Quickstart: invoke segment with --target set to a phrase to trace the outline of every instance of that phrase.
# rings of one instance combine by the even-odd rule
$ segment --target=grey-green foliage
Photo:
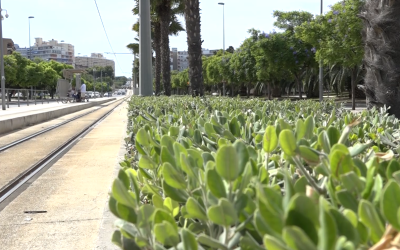
[[[356,114],[344,110],[332,102],[319,103],[308,101],[301,102],[248,100],[221,98],[200,99],[186,98],[143,98],[133,97],[130,103],[127,144],[128,153],[113,184],[110,199],[110,210],[119,218],[115,224],[117,228],[112,238],[114,243],[124,249],[305,249],[368,249],[383,237],[386,227],[392,228],[391,235],[396,235],[400,229],[400,164],[398,160],[399,146],[399,121],[381,111],[373,110]]]

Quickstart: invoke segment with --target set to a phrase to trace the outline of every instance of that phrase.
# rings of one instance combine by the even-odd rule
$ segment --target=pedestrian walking
[[[85,100],[86,86],[84,82],[82,80],[82,84],[80,90],[80,96],[79,100],[81,101],[82,99]]]

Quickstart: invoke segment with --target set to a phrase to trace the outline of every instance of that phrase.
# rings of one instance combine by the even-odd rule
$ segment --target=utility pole
[[[218,3],[218,4],[223,6],[223,60],[225,60],[225,32],[225,23],[224,18],[225,20],[224,15],[224,5],[226,5],[222,2]],[[223,81],[223,96],[227,95],[226,94],[226,84],[224,79]]]
[[[134,79],[133,84],[134,82],[134,86],[133,91],[135,87],[136,89],[136,79],[137,81],[136,76],[135,63],[136,59],[136,55],[134,52],[134,58],[133,67]]]
[[[323,65],[322,58],[319,63],[320,64],[319,71],[319,101],[322,102],[323,100]],[[322,17],[323,11],[323,0],[321,0],[320,7],[320,13]]]
[[[96,81],[95,76],[96,69],[94,67],[93,70],[93,82],[94,94],[93,92],[94,98],[96,98],[95,93],[95,85]]]
[[[150,0],[139,0],[139,24],[139,55],[140,59],[139,74],[139,96],[152,96],[153,94],[152,66],[152,58],[151,37],[150,14]]]
[[[103,95],[103,69],[100,70],[100,74],[101,88],[101,95]]]
[[[1,0],[0,1],[0,54],[1,60],[0,58],[1,76],[1,90],[2,106],[2,110],[6,110],[5,99],[5,82],[4,65],[3,44],[2,25],[2,18],[3,20],[2,13],[1,13],[3,9],[1,7]],[[6,18],[8,18],[8,12],[6,15]]]

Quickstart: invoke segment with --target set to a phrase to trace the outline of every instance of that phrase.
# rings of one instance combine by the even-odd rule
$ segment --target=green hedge
[[[398,160],[400,134],[398,120],[385,114],[385,109],[352,113],[331,102],[298,101],[271,101],[213,98],[133,97],[129,106],[129,123],[126,144],[128,151],[117,178],[113,183],[109,203],[111,212],[119,218],[115,223],[117,228],[112,237],[114,243],[124,249],[291,249],[295,250],[330,249],[368,249],[382,240],[390,243],[400,229],[400,164]]]

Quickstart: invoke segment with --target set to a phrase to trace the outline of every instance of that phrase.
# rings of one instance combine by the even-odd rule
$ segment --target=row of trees
[[[323,86],[328,90],[335,90],[337,94],[341,93],[348,83],[352,82],[353,102],[355,97],[355,85],[360,82],[362,73],[362,66],[363,48],[361,36],[362,22],[357,16],[362,6],[363,2],[359,0],[348,0],[330,7],[332,8],[326,15],[315,17],[310,13],[301,11],[284,12],[275,11],[273,15],[276,19],[275,25],[281,32],[274,32],[267,33],[253,29],[249,30],[250,35],[237,50],[229,49],[225,53],[219,52],[211,57],[203,57],[203,72],[205,86],[220,88],[224,82],[231,87],[230,93],[234,95],[245,85],[248,97],[252,88],[258,93],[267,90],[269,98],[273,94],[278,97],[283,90],[290,91],[291,87],[296,87],[300,98],[303,98],[303,89],[308,97],[318,97],[318,61],[322,59],[325,66]],[[185,88],[185,82],[177,79],[187,79],[187,71],[174,75],[172,87]]]
[[[171,83],[168,36],[183,30],[175,16],[185,13],[188,40],[189,62],[189,71],[173,75],[173,86],[183,87],[185,82],[178,80],[188,78],[195,95],[203,95],[203,83],[207,85],[217,85],[222,82],[231,83],[231,86],[247,84],[247,94],[251,86],[262,88],[266,87],[270,96],[276,86],[289,85],[284,88],[289,89],[296,83],[300,99],[304,88],[308,96],[315,96],[318,92],[318,62],[322,61],[325,69],[323,86],[331,87],[340,93],[349,82],[354,110],[355,106],[356,85],[365,82],[363,89],[367,98],[367,107],[386,105],[391,106],[390,113],[400,117],[400,105],[399,90],[400,74],[398,68],[400,64],[400,45],[398,41],[398,31],[400,27],[400,21],[397,17],[400,12],[400,3],[396,1],[344,0],[332,6],[327,14],[315,17],[309,13],[300,11],[288,12],[275,11],[274,15],[277,19],[274,25],[281,31],[266,33],[251,29],[251,36],[233,53],[213,58],[201,58],[201,48],[199,0],[154,0],[152,4],[152,35],[155,54],[155,85],[157,95],[161,92],[160,82],[162,79],[165,95],[171,95]],[[134,53],[138,52],[138,43],[128,45]],[[137,14],[138,1],[133,13]],[[138,23],[132,28],[138,31]]]
[[[72,65],[65,64],[52,60],[46,61],[36,56],[32,61],[24,57],[20,53],[14,52],[13,54],[4,56],[4,66],[6,82],[6,88],[19,89],[28,88],[32,87],[36,89],[45,90],[49,91],[52,98],[56,90],[58,79],[63,78],[63,69],[73,69]],[[111,66],[101,67],[97,66],[92,68],[87,69],[85,73],[82,74],[82,80],[87,86],[87,91],[111,91],[111,86],[113,85],[114,75],[114,71]],[[127,79],[125,78],[117,82],[121,85],[126,83]],[[16,91],[11,91],[9,97]],[[73,80],[73,85],[76,83]]]
[[[65,69],[70,69],[73,67],[71,65],[63,64],[53,60],[49,61],[45,61],[39,58],[35,58],[34,60],[30,60],[22,56],[18,53],[14,52],[13,54],[4,56],[4,67],[6,82],[6,88],[14,88],[18,89],[23,88],[29,88],[33,87],[37,89],[48,90],[53,97],[53,95],[56,89],[56,84],[58,79],[63,77],[61,72]]]
[[[235,93],[237,89],[245,84],[248,96],[251,88],[261,91],[267,89],[271,98],[272,92],[280,93],[279,89],[285,89],[290,90],[295,83],[297,90],[306,90],[308,98],[318,95],[318,62],[322,57],[327,70],[325,70],[324,84],[328,87],[334,87],[337,93],[342,91],[348,79],[348,74],[357,76],[362,63],[363,48],[361,38],[362,22],[357,16],[363,4],[363,0],[348,0],[333,6],[330,12],[323,16],[314,17],[311,13],[299,11],[288,12],[274,11],[276,19],[275,26],[282,31],[266,33],[252,29],[248,32],[252,35],[235,51],[231,49],[227,50],[225,54],[220,53],[210,58],[203,57],[196,65],[201,67],[201,72],[194,77],[197,83],[200,79],[207,89],[211,86],[219,88],[224,82],[231,86],[231,94]],[[190,87],[199,93],[203,93],[203,84],[194,84],[190,66],[187,71],[170,74],[169,47],[165,47],[161,42],[160,36],[175,35],[184,29],[177,20],[177,16],[184,13],[184,5],[187,1],[178,0],[169,2],[170,12],[168,35],[159,31],[163,19],[160,17],[164,14],[165,0],[152,1],[152,30],[153,46],[155,53],[154,63],[155,67],[155,91],[158,95],[163,88],[166,95],[170,94],[170,88],[187,88],[186,78],[190,78]],[[135,53],[138,53],[139,46],[136,42],[127,46]],[[133,25],[133,31],[139,32],[139,22]],[[134,14],[138,14],[138,2],[133,10]],[[301,99],[303,91],[298,91]],[[332,53],[339,49],[341,53]],[[189,65],[191,58],[189,51]],[[161,88],[160,81],[164,83]],[[343,41],[337,39],[343,37]],[[198,16],[196,21],[200,21]]]
[[[86,69],[84,73],[82,74],[81,75],[81,82],[86,84],[86,87],[87,91],[107,92],[111,91],[111,87],[113,86],[114,82],[119,82],[121,86],[127,82],[122,79],[121,81],[117,81],[117,78],[114,77],[114,71],[112,67],[110,66],[100,67],[102,66],[96,66],[91,68]],[[75,86],[75,77],[71,85]]]

